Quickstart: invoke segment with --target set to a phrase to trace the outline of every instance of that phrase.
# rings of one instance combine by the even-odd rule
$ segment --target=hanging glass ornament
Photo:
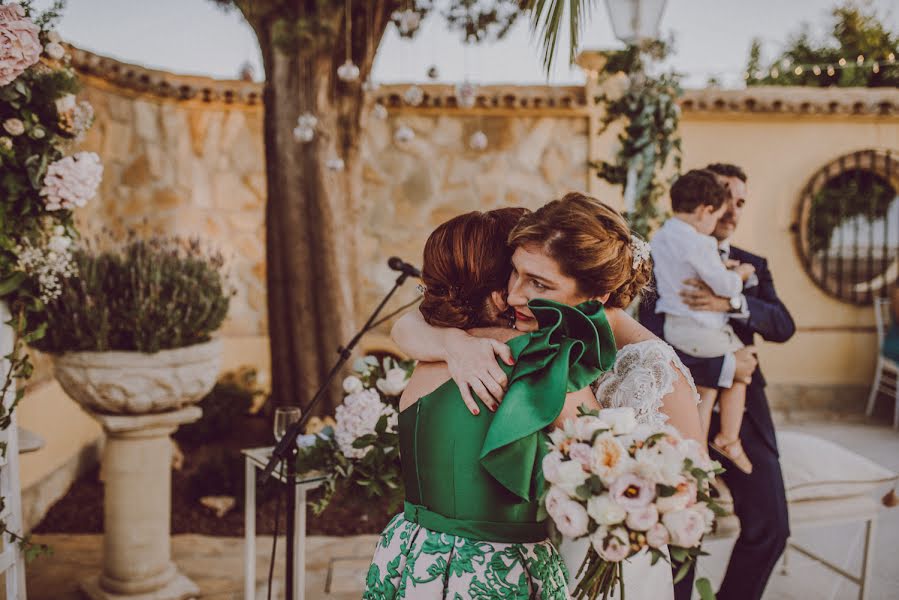
[[[380,120],[385,120],[388,116],[388,112],[386,108],[383,104],[377,103],[372,107],[372,115],[376,118]]]
[[[358,80],[360,75],[360,68],[348,59],[337,69],[337,74],[339,79],[345,82],[353,82]]]
[[[417,107],[424,101],[424,92],[418,85],[412,85],[404,92],[404,101],[411,106]]]
[[[317,125],[317,118],[312,114],[307,112],[302,114],[298,117],[297,124],[293,131],[294,139],[299,142],[307,143],[313,140],[315,136],[315,129]]]
[[[394,141],[399,144],[402,144],[410,141],[415,138],[415,132],[409,127],[405,125],[401,125],[395,130],[394,135]]]
[[[437,65],[433,65],[428,69],[427,74],[428,78],[432,80],[437,80],[439,77],[439,71]]]
[[[475,106],[477,99],[477,87],[473,84],[467,81],[466,81],[456,86],[456,98],[459,106],[466,108],[471,108]]]
[[[485,132],[478,130],[472,134],[469,140],[469,147],[473,150],[478,151],[482,151],[486,149],[488,145],[488,138]]]
[[[402,11],[397,11],[392,14],[392,17],[395,21],[401,35],[410,35],[416,31],[421,21],[421,15],[412,9],[407,9]]]
[[[378,90],[379,84],[370,77],[363,83],[362,89],[366,92],[374,92]]]
[[[339,172],[345,170],[345,164],[343,159],[339,157],[334,158],[330,159],[326,162],[326,168],[332,171]]]

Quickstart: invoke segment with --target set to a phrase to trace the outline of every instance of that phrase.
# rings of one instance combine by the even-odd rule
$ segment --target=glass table
[[[256,576],[255,572],[256,560],[256,492],[257,479],[256,472],[264,469],[273,451],[273,447],[263,447],[242,450],[245,460],[245,515],[244,596],[245,600],[255,600]],[[303,600],[305,591],[305,550],[306,528],[306,498],[307,492],[318,487],[328,479],[327,475],[317,472],[297,473],[293,479],[293,492],[295,496],[295,515],[296,531],[293,539],[286,542],[293,544],[295,569],[295,576],[293,582],[293,598]],[[282,484],[287,484],[287,475],[281,467],[272,472],[272,477]]]

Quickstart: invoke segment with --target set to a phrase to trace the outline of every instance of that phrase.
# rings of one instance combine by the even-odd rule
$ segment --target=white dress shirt
[[[672,217],[665,222],[651,239],[651,253],[654,264],[658,297],[656,312],[692,318],[700,326],[718,329],[724,328],[730,317],[729,313],[692,310],[686,305],[680,295],[685,288],[684,280],[695,278],[702,279],[716,295],[729,298],[742,294],[743,282],[739,275],[727,269],[721,259],[717,242],[713,237],[699,233],[692,225],[676,217]]]

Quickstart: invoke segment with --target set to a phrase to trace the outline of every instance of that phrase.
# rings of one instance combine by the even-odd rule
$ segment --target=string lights
[[[873,73],[879,73],[884,68],[899,66],[897,62],[895,53],[889,52],[884,59],[867,59],[864,55],[860,54],[853,60],[842,57],[836,63],[804,64],[793,63],[789,58],[784,58],[779,64],[774,66],[768,71],[759,70],[752,72],[744,72],[744,79],[749,80],[750,78],[761,79],[768,77],[772,79],[777,79],[783,74],[791,72],[800,77],[803,73],[810,72],[819,77],[826,72],[827,76],[831,77],[835,76],[838,70],[849,69],[871,69]]]

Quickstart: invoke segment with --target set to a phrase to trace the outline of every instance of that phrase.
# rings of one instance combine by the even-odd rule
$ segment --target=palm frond
[[[565,24],[566,16],[569,33],[569,47],[568,54],[569,64],[574,62],[584,26],[593,6],[599,0],[526,0],[523,4],[525,9],[531,13],[531,23],[532,31],[541,37],[541,51],[543,67],[548,77],[550,73],[558,50],[559,35]]]

